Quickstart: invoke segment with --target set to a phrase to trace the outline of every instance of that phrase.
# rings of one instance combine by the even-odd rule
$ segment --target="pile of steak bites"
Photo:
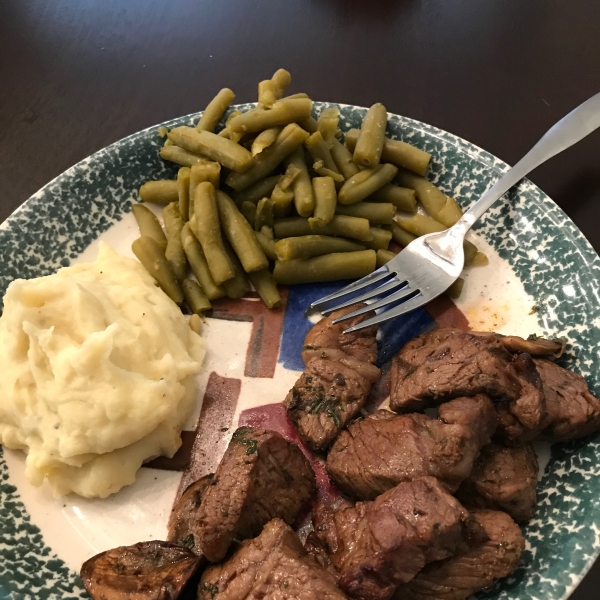
[[[346,335],[341,332],[348,324],[333,325],[340,311],[320,321],[307,335],[302,355],[307,367],[283,402],[305,446],[324,457],[327,472],[341,493],[334,501],[312,503],[312,523],[299,535],[291,528],[315,492],[315,475],[302,450],[275,432],[244,427],[237,430],[215,474],[196,481],[182,495],[171,516],[168,542],[146,542],[105,552],[84,563],[81,577],[93,598],[173,598],[190,593],[200,600],[284,599],[321,600],[462,600],[508,575],[518,566],[525,544],[519,525],[535,515],[538,464],[531,440],[561,441],[581,437],[600,430],[600,401],[591,394],[583,378],[553,362],[564,350],[562,342],[445,328],[423,334],[406,344],[392,360],[389,407],[365,415],[364,404],[381,371],[375,365],[377,357],[376,329],[370,328]],[[423,411],[437,406],[436,418]]]

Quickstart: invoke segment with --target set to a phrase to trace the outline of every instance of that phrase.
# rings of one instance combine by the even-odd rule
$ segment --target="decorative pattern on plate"
[[[0,295],[15,277],[28,278],[48,274],[67,264],[129,210],[137,189],[146,179],[174,177],[176,169],[157,158],[161,142],[155,126],[119,141],[79,163],[45,186],[0,226]],[[514,269],[529,294],[536,299],[539,321],[548,334],[564,336],[569,340],[569,353],[564,362],[584,374],[596,396],[600,394],[599,357],[596,348],[600,341],[600,307],[597,302],[600,260],[573,222],[540,190],[526,180],[511,193],[509,202],[500,202],[476,228]],[[477,598],[512,600],[563,600],[571,592],[600,553],[600,481],[597,476],[600,454],[600,436],[590,440],[554,445],[551,459],[539,487],[538,514],[525,528],[527,547],[523,564],[512,576]],[[32,524],[15,488],[9,484],[6,464],[0,454],[0,598],[73,598],[85,596],[76,577],[44,542],[38,528]],[[390,114],[389,134],[421,147],[434,155],[431,177],[446,193],[454,195],[464,207],[477,198],[507,166],[490,154],[453,135],[410,119]],[[343,129],[359,126],[365,109],[340,104]],[[194,122],[198,115],[190,115],[160,125],[170,127]],[[316,113],[330,105],[316,102]]]

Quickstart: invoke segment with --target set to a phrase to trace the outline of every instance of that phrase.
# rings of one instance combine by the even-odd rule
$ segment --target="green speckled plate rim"
[[[0,226],[0,295],[13,279],[42,276],[66,265],[129,210],[140,184],[149,179],[174,176],[176,169],[158,158],[161,141],[157,134],[158,127],[191,124],[198,118],[197,113],[163,123],[126,137],[78,163],[41,189]],[[584,374],[596,396],[600,393],[599,359],[600,325],[600,258],[566,214],[536,186],[526,180],[509,194],[509,201],[502,201],[492,208],[477,229],[511,265],[538,306],[538,320],[548,334],[566,336],[570,347],[564,363]],[[564,600],[577,585],[600,553],[600,481],[599,475],[600,435],[587,440],[554,445],[551,458],[539,487],[537,516],[523,529],[528,542],[522,565],[508,578],[476,598],[511,600]],[[41,598],[87,598],[77,577],[45,543],[38,527],[32,523],[15,487],[9,483],[8,470],[0,451],[0,599]],[[464,207],[477,198],[507,165],[489,153],[449,133],[403,116],[389,115],[388,134],[421,147],[434,155],[430,178],[449,194],[454,194]],[[341,107],[343,131],[359,125],[366,109],[352,106],[315,103],[316,114],[329,105]]]

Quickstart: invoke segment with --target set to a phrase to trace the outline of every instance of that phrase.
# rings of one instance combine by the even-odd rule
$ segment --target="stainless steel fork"
[[[357,303],[378,299],[333,321],[337,323],[371,311],[377,311],[375,316],[345,330],[346,333],[389,320],[420,307],[441,294],[459,277],[464,265],[463,241],[466,234],[474,224],[493,203],[531,171],[547,160],[576,143],[600,126],[600,92],[579,106],[554,125],[522,159],[491,186],[469,209],[455,225],[443,232],[425,235],[413,241],[388,263],[371,274],[313,303],[312,308],[320,309],[330,302],[366,289],[367,291],[343,303],[322,311],[326,314]]]

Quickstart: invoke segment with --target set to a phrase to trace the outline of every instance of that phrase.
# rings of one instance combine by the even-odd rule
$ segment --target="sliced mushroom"
[[[566,339],[548,339],[539,337],[534,334],[525,339],[518,336],[506,336],[502,338],[502,343],[509,352],[514,353],[521,353],[525,352],[535,356],[553,357],[558,358],[563,354],[566,346]]]
[[[180,594],[200,565],[200,559],[188,549],[178,545],[161,541],[148,541],[129,546],[118,547],[99,554],[89,559],[82,565],[80,576],[88,592],[94,600],[175,600]]]
[[[184,546],[188,548],[202,559],[203,555],[201,549],[196,543],[193,533],[193,524],[197,517],[197,512],[205,492],[213,479],[213,474],[209,474],[196,481],[186,488],[181,497],[174,507],[169,521],[168,536],[168,541]]]

